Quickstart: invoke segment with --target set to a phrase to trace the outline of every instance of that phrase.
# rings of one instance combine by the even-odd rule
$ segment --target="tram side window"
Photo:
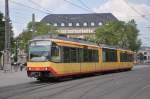
[[[83,53],[84,62],[90,62],[91,61],[92,51],[93,50],[85,49],[84,50],[84,55]]]
[[[77,54],[78,62],[83,62],[84,61],[83,56],[83,49],[82,48],[78,48]]]
[[[128,60],[129,62],[133,62],[134,60],[134,58],[133,54],[128,54]]]
[[[78,53],[79,55],[78,50],[78,48],[68,47],[63,47],[63,55],[62,53],[63,57],[63,62],[66,63],[75,63],[79,61],[78,57],[79,57]]]
[[[98,62],[98,50],[86,49],[84,49],[84,55],[83,56],[84,62]]]
[[[70,48],[68,47],[63,47],[63,62],[68,63],[70,62],[70,55],[71,57],[70,52]]]
[[[121,52],[120,55],[120,62],[132,62],[134,59],[133,54],[130,54],[126,52]]]
[[[116,62],[117,60],[117,51],[112,49],[108,49],[104,48],[102,52],[103,56],[103,62]]]
[[[98,62],[99,60],[98,50],[93,50],[92,53],[92,61],[94,62]]]
[[[57,46],[53,46],[51,49],[51,61],[56,62],[61,62],[60,49],[61,48]]]
[[[77,48],[70,48],[70,62],[77,62],[77,50],[78,52]]]
[[[120,62],[127,62],[127,53],[125,53],[121,52],[120,55]]]
[[[71,63],[86,62],[98,62],[98,50],[86,49],[79,48],[67,47],[63,47],[63,55],[62,53],[63,58],[64,59],[62,59],[64,63]]]
[[[86,49],[83,50],[84,55],[83,53],[83,58],[84,62],[98,62],[98,50]]]

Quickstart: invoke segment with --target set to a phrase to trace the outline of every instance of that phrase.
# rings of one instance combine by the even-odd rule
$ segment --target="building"
[[[89,36],[94,36],[95,34],[95,29],[100,26],[101,26],[106,23],[110,21],[117,20],[117,18],[110,13],[93,13],[89,14],[51,14],[44,17],[41,21],[42,22],[48,23],[56,27],[60,33],[65,34],[69,37],[85,38]]]
[[[150,63],[150,47],[141,47],[139,51],[138,52],[138,60],[141,64],[141,62],[144,63]]]

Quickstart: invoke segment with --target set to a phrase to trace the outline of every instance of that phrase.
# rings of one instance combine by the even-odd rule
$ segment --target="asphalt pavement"
[[[27,74],[25,70],[23,71],[19,71],[19,69],[16,73],[16,71],[9,71],[5,72],[1,70],[0,71],[0,87],[10,86],[15,85],[26,83],[32,82],[37,80],[35,80],[35,79],[27,77]]]
[[[17,85],[6,86],[0,87],[0,99],[150,99],[150,66],[148,65],[139,65],[134,67],[132,71],[130,71],[115,73],[104,74],[93,76],[75,79],[72,79],[60,82],[50,82],[52,81],[46,82],[40,82],[35,80],[24,83],[16,84]]]

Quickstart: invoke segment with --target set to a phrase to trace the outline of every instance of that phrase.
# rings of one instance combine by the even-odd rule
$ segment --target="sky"
[[[35,13],[36,21],[39,21],[44,17],[49,14],[70,14],[89,13],[111,13],[120,20],[124,21],[128,21],[132,19],[135,19],[138,28],[140,32],[139,33],[139,38],[142,40],[143,46],[150,46],[150,0],[9,0],[9,2],[10,18],[12,23],[15,36],[18,36],[22,31],[26,29],[27,23],[31,21],[32,19],[32,13]],[[4,1],[6,0],[0,0],[0,11],[4,13],[5,4]]]

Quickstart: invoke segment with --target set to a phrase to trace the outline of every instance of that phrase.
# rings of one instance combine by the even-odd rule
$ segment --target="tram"
[[[131,70],[133,66],[134,62],[134,52],[129,50],[122,49],[120,48],[103,45],[100,46],[94,43],[88,41],[72,39],[67,38],[63,37],[53,37],[46,35],[44,36],[39,36],[29,41],[27,69],[27,73],[29,77],[34,77],[38,79],[49,78],[58,78],[62,77],[80,75],[94,73],[98,73],[106,71],[119,70]]]

